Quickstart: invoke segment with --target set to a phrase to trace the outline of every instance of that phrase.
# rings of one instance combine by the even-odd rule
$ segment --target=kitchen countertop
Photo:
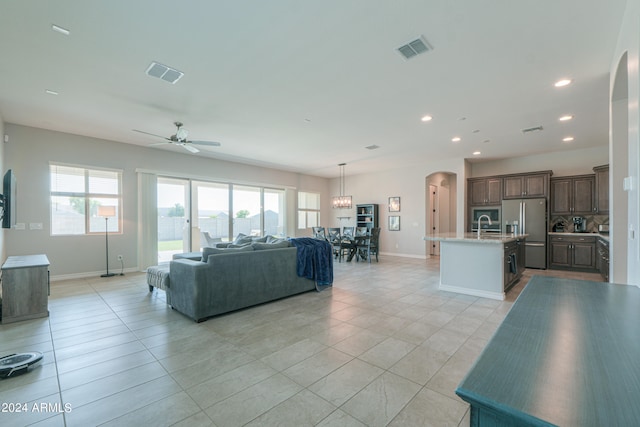
[[[591,236],[589,237],[597,237],[609,242],[609,236],[608,234],[596,233],[592,233],[584,232],[586,233],[564,232],[549,232],[547,233],[551,236],[571,236],[576,237],[580,236],[585,237]]]
[[[534,276],[526,286],[468,374],[458,387],[456,393],[472,405],[471,416],[487,417],[490,425],[569,426],[622,426],[637,425],[640,418],[640,363],[640,343],[637,339],[638,309],[640,302],[640,289],[633,286],[539,276]]]
[[[500,245],[528,237],[528,234],[520,234],[516,235],[512,234],[486,233],[481,233],[479,238],[476,232],[466,232],[462,233],[456,232],[449,232],[447,233],[438,233],[432,236],[426,236],[422,239],[429,241],[454,242],[476,243],[485,244],[496,244]]]

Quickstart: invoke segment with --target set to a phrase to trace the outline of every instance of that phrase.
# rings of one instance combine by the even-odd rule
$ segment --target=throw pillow
[[[267,241],[267,237],[269,236],[266,236],[262,237],[253,237],[252,240],[253,243],[266,243]]]
[[[232,244],[237,245],[239,245],[249,243],[249,244],[252,242],[251,237],[246,235],[242,233],[239,233],[236,237],[232,243]]]
[[[255,242],[250,246],[252,246],[254,250],[266,250],[271,249],[286,248],[290,246],[290,243],[287,241],[279,241],[281,242],[271,243],[265,243]]]

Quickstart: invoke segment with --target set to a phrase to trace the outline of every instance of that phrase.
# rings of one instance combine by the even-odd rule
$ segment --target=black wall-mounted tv
[[[12,170],[8,170],[4,175],[3,184],[3,192],[0,198],[2,206],[2,228],[12,228],[16,220],[16,179]]]

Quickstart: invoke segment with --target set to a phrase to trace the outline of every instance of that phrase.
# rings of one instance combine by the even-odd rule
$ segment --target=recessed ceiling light
[[[46,94],[53,95],[59,95],[59,92],[47,89],[45,91]]]
[[[70,31],[62,27],[52,24],[52,30],[59,33],[67,36],[70,35]]]
[[[573,116],[571,115],[564,115],[559,118],[560,121],[567,121],[573,119]]]
[[[558,81],[553,85],[556,87],[563,87],[568,85],[573,81],[570,79],[563,79]]]
[[[426,122],[430,121],[434,118],[430,115],[426,115],[421,118],[421,121]]]
[[[476,156],[481,154],[481,152],[480,151],[477,151],[473,152],[473,156],[474,154]]]
[[[461,141],[461,138],[459,137],[455,137],[450,140],[453,142],[457,142]]]
[[[574,137],[566,137],[561,141],[566,142],[570,142],[574,140]]]

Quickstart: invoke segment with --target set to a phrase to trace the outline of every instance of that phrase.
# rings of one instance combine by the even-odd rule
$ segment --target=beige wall
[[[608,146],[603,140],[603,145],[598,147],[542,154],[509,159],[502,159],[493,161],[472,163],[472,176],[476,177],[505,174],[549,170],[553,170],[553,176],[567,176],[593,173],[592,167],[603,165],[609,163],[609,153]]]
[[[5,147],[4,138],[4,131],[5,125],[2,117],[0,114],[0,176],[4,176],[4,173],[7,168],[5,164],[5,154],[4,145]],[[4,263],[6,256],[5,233],[7,232],[3,229],[0,229],[0,262]]]
[[[623,193],[619,191],[624,177],[614,175],[610,186],[613,190],[611,203],[615,214],[611,217],[613,231],[611,243],[615,251],[609,257],[615,261],[616,256],[626,256],[627,262],[626,282],[640,286],[640,222],[640,201],[638,185],[640,184],[640,113],[639,109],[640,97],[640,76],[639,72],[640,62],[640,3],[636,0],[628,0],[615,51],[611,61],[610,72],[611,99],[626,102],[626,108],[620,108],[619,102],[611,102],[611,134],[616,138],[612,138],[610,150],[612,157],[611,165],[614,171],[627,170],[625,175],[634,183],[632,189]],[[620,61],[626,55],[626,95],[614,92]],[[623,206],[622,199],[627,203],[627,217],[616,214],[616,202]],[[617,124],[626,122],[627,132],[621,132]],[[619,111],[625,112],[627,118],[613,117]],[[621,253],[620,246],[626,247],[626,254]],[[618,272],[614,269],[614,280]],[[626,146],[621,148],[620,143]]]
[[[26,223],[26,230],[7,230],[3,233],[8,256],[41,253],[47,254],[51,263],[51,276],[87,275],[101,272],[105,267],[105,241],[103,235],[78,236],[51,236],[49,213],[49,161],[87,166],[119,169],[123,170],[123,234],[109,235],[109,248],[112,259],[116,254],[123,254],[126,269],[137,268],[137,182],[136,169],[159,171],[167,175],[282,187],[319,192],[323,200],[328,200],[328,179],[211,159],[185,154],[27,127],[10,124],[5,124],[5,131],[9,136],[9,142],[5,146],[5,166],[14,169],[18,183],[17,222]],[[295,224],[295,197],[287,200],[287,213],[294,216],[290,220]],[[43,230],[29,230],[29,223],[43,223]],[[329,217],[328,208],[321,212],[321,217]],[[311,234],[303,229],[300,235]]]

